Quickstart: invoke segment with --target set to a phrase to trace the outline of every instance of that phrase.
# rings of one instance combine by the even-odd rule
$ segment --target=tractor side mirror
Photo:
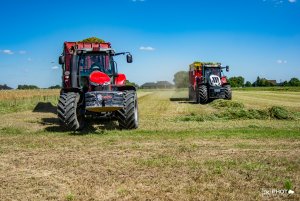
[[[132,55],[131,54],[127,54],[126,59],[127,59],[127,63],[132,63],[133,61]]]
[[[64,56],[60,56],[59,59],[59,64],[61,65],[65,63],[65,57]]]
[[[226,66],[226,72],[229,72],[229,66]]]

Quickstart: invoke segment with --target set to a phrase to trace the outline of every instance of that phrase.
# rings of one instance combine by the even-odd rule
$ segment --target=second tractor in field
[[[231,87],[227,80],[226,76],[223,75],[223,69],[226,69],[227,73],[229,70],[229,66],[223,67],[222,68],[221,63],[211,63],[199,62],[195,62],[189,66],[189,100],[197,103],[204,104],[208,103],[215,99],[223,99],[232,100],[232,94]]]

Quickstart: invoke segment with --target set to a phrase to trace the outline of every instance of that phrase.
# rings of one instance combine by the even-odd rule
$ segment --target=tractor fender
[[[227,85],[228,84],[227,77],[226,76],[222,76],[221,79],[222,86],[223,85]]]
[[[126,78],[125,74],[118,74],[115,79],[115,85],[125,85],[126,82]]]
[[[118,91],[124,91],[131,90],[136,91],[136,87],[129,85],[125,85],[123,86],[116,86],[118,89]]]

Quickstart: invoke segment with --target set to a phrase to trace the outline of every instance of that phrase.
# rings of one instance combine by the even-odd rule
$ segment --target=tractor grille
[[[225,98],[225,91],[223,87],[210,87],[209,90],[209,98]]]
[[[95,91],[91,92],[87,92],[85,95],[85,101],[86,109],[89,110],[99,111],[112,110],[119,109],[123,107],[124,100],[123,96],[123,92],[106,92]]]
[[[221,82],[220,77],[215,75],[211,75],[210,78],[210,82],[211,86],[221,86]]]

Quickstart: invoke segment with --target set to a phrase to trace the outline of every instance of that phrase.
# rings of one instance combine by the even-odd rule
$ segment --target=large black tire
[[[225,99],[230,100],[232,99],[232,93],[231,86],[230,85],[226,85],[224,88],[225,95]]]
[[[138,128],[138,107],[137,96],[135,91],[125,91],[124,94],[124,107],[120,110],[116,111],[116,113],[115,114],[118,120],[119,126],[122,129],[134,129]]]
[[[57,112],[60,123],[69,130],[75,131],[80,130],[84,127],[84,114],[82,114],[82,107],[80,103],[79,104],[80,98],[80,94],[71,92],[69,93],[62,93],[60,96],[57,108]]]
[[[198,92],[197,96],[198,95],[197,99],[197,103],[204,104],[206,104],[208,101],[208,94],[207,87],[204,85],[200,85],[198,88]]]

